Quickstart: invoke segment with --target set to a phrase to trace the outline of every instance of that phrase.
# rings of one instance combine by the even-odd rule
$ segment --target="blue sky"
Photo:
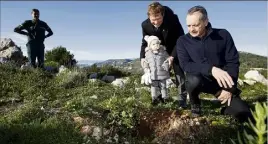
[[[57,46],[61,45],[65,47],[74,54],[77,60],[104,60],[114,58],[138,58],[139,54],[142,36],[141,31],[141,23],[146,17],[147,5],[152,2],[148,1],[125,2],[123,1],[76,1],[48,1],[44,2],[32,1],[24,1],[20,2],[16,1],[1,1],[1,38],[5,37],[13,39],[23,50],[25,56],[26,54],[25,47],[26,41],[26,37],[13,32],[13,29],[27,19],[31,19],[31,8],[38,8],[40,11],[40,19],[48,23],[55,35],[45,40],[46,49],[49,50]],[[213,27],[221,28],[225,28],[230,32],[234,39],[238,50],[257,54],[267,56],[267,2],[264,1],[260,2],[243,2],[235,1],[215,2],[192,1],[188,2],[180,1],[162,1],[161,3],[170,7],[178,15],[185,32],[187,32],[185,19],[187,11],[190,7],[197,5],[202,5],[207,9],[209,18]]]

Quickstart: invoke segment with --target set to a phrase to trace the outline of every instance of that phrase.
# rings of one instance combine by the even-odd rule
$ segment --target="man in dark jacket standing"
[[[53,33],[51,29],[47,24],[46,22],[39,20],[39,18],[40,14],[38,9],[33,9],[32,11],[32,15],[33,19],[31,20],[27,20],[23,23],[15,28],[14,31],[15,32],[20,34],[25,35],[28,37],[28,41],[26,45],[27,47],[28,58],[31,65],[32,66],[35,68],[36,68],[36,57],[38,60],[38,67],[43,68],[44,64],[44,59],[45,47],[44,42],[45,38],[49,37],[54,34]],[[48,34],[46,36],[45,33],[47,30]],[[26,30],[28,32],[26,32],[22,30]]]
[[[153,35],[158,37],[161,41],[161,45],[165,45],[168,55],[169,53],[169,63],[173,66],[174,72],[176,76],[176,85],[178,86],[179,102],[179,106],[185,108],[186,106],[186,100],[187,96],[184,81],[185,78],[184,73],[181,68],[178,61],[175,48],[177,39],[182,35],[184,35],[184,32],[182,27],[179,21],[178,17],[170,8],[166,6],[162,6],[159,2],[154,2],[149,5],[147,14],[149,18],[142,22],[141,27],[142,25],[142,43],[140,53],[141,65],[143,68],[143,64],[145,56],[145,48],[147,47],[147,43],[144,39],[144,36],[147,35],[151,36]]]
[[[179,61],[182,68],[186,73],[186,88],[190,98],[192,113],[195,116],[199,116],[201,113],[199,94],[202,92],[209,93],[215,95],[221,102],[223,104],[227,103],[227,107],[223,108],[221,113],[232,115],[240,121],[242,122],[252,117],[249,107],[239,96],[241,92],[237,87],[237,83],[239,71],[239,55],[231,35],[226,29],[217,29],[212,27],[208,20],[207,12],[205,8],[201,6],[196,6],[188,10],[188,12],[186,20],[189,33],[183,36],[178,39],[176,48]]]

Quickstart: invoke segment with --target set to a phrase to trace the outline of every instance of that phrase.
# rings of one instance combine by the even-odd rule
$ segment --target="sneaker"
[[[201,109],[200,105],[192,105],[191,110],[191,114],[192,112],[191,116],[194,117],[199,117],[201,114]]]
[[[187,107],[186,101],[180,100],[178,102],[179,108],[186,109]]]

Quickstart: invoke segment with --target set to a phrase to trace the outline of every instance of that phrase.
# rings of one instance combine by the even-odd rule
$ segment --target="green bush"
[[[71,67],[75,65],[78,62],[74,59],[74,55],[69,52],[65,47],[59,46],[52,49],[53,50],[46,51],[45,56],[45,61],[53,61],[58,63],[59,65],[63,65],[67,67]]]
[[[80,86],[85,84],[86,82],[87,84],[87,75],[83,72],[79,70],[67,70],[63,72],[58,74],[56,78],[55,77],[55,81],[56,85],[66,88],[72,88]]]
[[[96,78],[100,79],[105,75],[115,76],[116,78],[123,77],[131,75],[131,73],[125,71],[118,68],[116,68],[110,65],[105,65],[101,67],[99,67],[95,64],[89,67],[83,68],[83,71],[88,75],[95,73],[99,74],[97,75],[98,77]]]
[[[268,107],[266,103],[261,103],[257,102],[255,106],[255,111],[252,111],[252,113],[256,122],[254,125],[251,120],[247,123],[246,124],[247,127],[255,133],[253,134],[248,134],[246,130],[243,131],[243,135],[242,138],[239,132],[238,135],[238,140],[239,144],[262,144],[267,143],[267,137],[266,139],[267,131],[267,125],[268,111]],[[232,140],[233,144],[235,144],[235,141]]]
[[[73,123],[73,117],[79,116],[89,120],[83,125],[96,126],[112,131],[107,137],[114,137],[114,134],[118,134],[120,139],[118,143],[124,143],[124,139],[130,143],[149,143],[158,136],[152,134],[151,137],[138,137],[132,132],[137,130],[141,125],[140,121],[145,112],[160,111],[165,116],[165,111],[174,110],[178,110],[177,103],[161,104],[155,107],[151,106],[151,98],[150,91],[144,90],[136,91],[136,88],[145,87],[139,83],[141,78],[140,74],[135,75],[126,73],[118,68],[110,67],[98,67],[94,66],[84,69],[69,69],[56,75],[36,69],[30,69],[20,70],[20,68],[9,65],[0,65],[0,102],[7,100],[12,102],[0,104],[0,143],[7,144],[11,143],[16,144],[38,144],[55,143],[60,144],[67,143],[74,144],[91,143],[86,141],[85,136],[78,132],[77,128],[81,127]],[[190,131],[185,139],[198,143],[230,143],[230,138],[237,138],[234,134],[237,130],[236,125],[230,120],[219,114],[220,107],[216,107],[210,102],[202,102],[204,113],[204,117],[208,117],[212,125],[207,125],[208,129],[201,129],[197,126],[194,131]],[[100,73],[103,75],[129,76],[129,81],[121,88],[115,87],[111,84],[99,80],[93,81],[87,79],[87,73]],[[258,84],[253,86],[244,86],[242,96],[254,97],[256,95],[267,95],[266,87]],[[149,117],[150,126],[158,126],[154,119],[162,116],[158,115],[155,117]],[[171,97],[177,97],[177,88],[173,88],[169,91]],[[164,117],[164,124],[168,124],[173,119],[170,117]],[[95,143],[107,143],[104,135],[103,140]],[[164,142],[178,143],[179,141],[169,140]],[[11,101],[15,98],[21,99],[21,101]],[[163,132],[167,132],[168,127],[164,127]],[[87,137],[94,139],[90,134]],[[194,127],[186,125],[191,129]],[[182,113],[188,113],[187,110]]]
[[[0,136],[1,144],[82,144],[83,142],[83,137],[75,127],[75,125],[71,122],[70,118],[66,117],[53,116],[43,121],[38,120],[34,120],[29,123],[22,123],[18,124],[12,123],[6,124],[8,123],[0,123]]]
[[[45,66],[50,66],[56,68],[57,68],[61,65],[57,62],[53,61],[46,61],[45,64]]]

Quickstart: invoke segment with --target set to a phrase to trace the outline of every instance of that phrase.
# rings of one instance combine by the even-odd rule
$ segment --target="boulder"
[[[0,57],[0,63],[4,63],[8,62],[8,59],[4,57]]]
[[[113,82],[115,80],[115,76],[110,76],[107,75],[103,76],[101,80],[107,82]]]
[[[54,73],[58,73],[58,71],[59,71],[57,67],[49,66],[44,66],[44,69],[48,72]]]
[[[119,78],[115,80],[111,83],[111,84],[115,86],[117,86],[121,88],[123,88],[125,85],[125,81],[124,83],[123,79],[119,79]]]
[[[61,65],[59,68],[59,73],[61,73],[68,70],[65,66]]]
[[[89,79],[97,79],[98,74],[96,73],[92,73],[94,74],[90,74]]]
[[[10,47],[16,46],[14,42],[13,43],[12,39],[8,38],[1,38],[0,47],[0,51],[7,49]]]
[[[26,63],[22,65],[21,66],[21,70],[30,69],[31,67],[30,63]]]
[[[268,82],[266,78],[256,70],[251,70],[247,72],[244,76],[246,80],[252,80],[263,84],[268,85]]]
[[[254,85],[256,82],[257,81],[251,80],[243,80],[243,82],[249,85]]]
[[[6,61],[10,61],[12,60],[18,62],[22,62],[23,58],[23,54],[20,47],[19,47],[9,38],[1,38],[0,47],[0,57],[1,59],[5,59]]]

